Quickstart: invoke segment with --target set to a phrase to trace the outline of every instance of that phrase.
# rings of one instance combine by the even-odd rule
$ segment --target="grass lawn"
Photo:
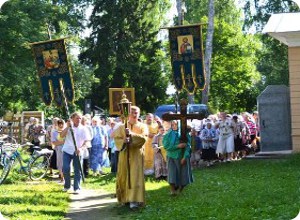
[[[182,194],[175,197],[170,197],[168,184],[164,181],[158,182],[148,176],[146,179],[146,207],[140,211],[132,212],[126,207],[117,205],[115,211],[118,216],[123,219],[216,219],[220,220],[233,219],[285,220],[295,218],[299,211],[300,207],[300,194],[299,189],[300,171],[299,167],[300,163],[300,154],[294,154],[281,159],[255,160],[244,160],[236,162],[216,164],[214,167],[204,168],[198,170],[194,170],[194,183],[190,185],[184,190]],[[45,183],[38,185],[30,184],[19,181],[0,186],[0,210],[4,216],[14,219],[62,219],[67,209],[68,203],[68,195],[60,192],[61,186],[54,183]],[[89,177],[83,185],[84,188],[89,188],[102,189],[107,191],[114,192],[115,188],[115,177],[111,174],[100,177]]]
[[[11,220],[61,220],[67,211],[70,199],[68,194],[62,192],[62,185],[59,185],[55,182],[44,179],[36,182],[30,181],[28,175],[20,172],[20,165],[16,162],[14,167],[10,171],[9,175],[5,181],[0,187],[0,211],[3,216]],[[29,161],[29,156],[27,150],[21,150],[20,152],[25,162]]]
[[[229,163],[220,163],[212,167],[194,170],[194,183],[188,186],[181,195],[172,198],[169,194],[169,188],[167,182],[157,182],[151,178],[147,178],[146,185],[146,208],[136,212],[132,212],[126,207],[120,207],[115,211],[122,217],[127,217],[131,219],[218,219],[223,220],[228,219],[259,219],[286,220],[295,218],[299,212],[300,208],[300,194],[299,189],[300,171],[299,167],[300,163],[300,154],[293,154],[282,159],[254,160],[245,160]],[[89,179],[86,187],[103,188],[113,192],[115,188],[113,176],[109,175],[98,179]]]
[[[28,220],[26,219],[35,220],[61,220],[65,214],[69,205],[68,203],[69,199],[69,195],[61,191],[62,187],[56,183],[52,182],[43,181],[36,184],[29,182],[20,182],[12,184],[5,184],[0,186],[0,211],[2,215],[11,220]]]

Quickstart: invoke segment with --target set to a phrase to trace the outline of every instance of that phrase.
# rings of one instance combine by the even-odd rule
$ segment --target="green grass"
[[[68,206],[69,198],[68,194],[61,192],[61,186],[56,183],[43,181],[42,183],[36,184],[22,182],[11,184],[5,184],[0,186],[0,210],[3,215],[11,220],[17,219],[24,220],[30,219],[31,220],[39,220],[43,219],[52,220],[61,220],[65,214],[67,210]]]
[[[241,219],[245,220],[250,219],[264,219],[281,220],[292,219],[297,216],[300,209],[300,195],[299,188],[300,172],[299,168],[300,160],[300,154],[294,154],[281,159],[255,160],[246,160],[224,164],[224,163],[217,164],[213,167],[194,170],[194,183],[186,187],[181,195],[174,197],[169,196],[169,185],[165,182],[158,182],[150,178],[146,178],[146,207],[138,212],[132,212],[126,207],[119,207],[115,210],[119,216],[131,219],[237,219]],[[89,179],[87,182],[87,187],[100,188],[113,192],[115,188],[114,177],[110,175],[97,179]]]
[[[299,167],[300,161],[300,154],[294,154],[281,159],[255,160],[246,160],[224,164],[224,163],[217,164],[213,167],[194,170],[194,183],[188,186],[184,189],[183,193],[175,197],[169,196],[169,186],[165,181],[157,182],[152,178],[146,177],[146,207],[136,212],[132,212],[127,207],[116,205],[113,213],[123,219],[219,219],[217,220],[236,219],[283,220],[292,219],[298,214],[300,206],[300,194],[299,189],[300,171]],[[40,185],[32,185],[18,182],[13,184],[0,185],[0,210],[4,216],[14,219],[62,219],[67,209],[68,203],[68,195],[60,192],[61,185],[46,182]],[[111,174],[104,176],[87,178],[82,187],[89,188],[99,189],[111,192],[115,192],[115,177]]]
[[[110,173],[110,168],[104,168],[103,171],[109,174],[107,175],[101,176],[97,176],[95,177],[91,175],[87,178],[85,179],[85,183],[82,184],[84,188],[95,189],[100,189],[104,191],[108,191],[109,192],[114,193],[116,188],[115,181],[116,183],[116,175]]]
[[[39,220],[43,219],[52,220],[61,220],[68,208],[70,199],[69,196],[61,191],[62,186],[54,182],[48,181],[44,179],[38,182],[30,181],[27,173],[20,171],[20,164],[16,161],[7,178],[4,183],[0,187],[0,211],[2,215],[11,220]],[[26,166],[30,156],[26,150],[23,149],[19,151],[24,161],[23,166]]]
[[[166,219],[168,210],[172,210],[172,217],[179,219],[292,219],[298,214],[300,206],[299,195],[299,175],[300,173],[298,168],[300,159],[299,155],[282,160],[248,160],[227,164],[219,164],[214,167],[198,170],[194,172],[195,182],[186,188],[182,195],[175,198],[168,198],[168,188],[163,187],[159,190],[149,191],[147,201],[149,208],[137,214],[137,218],[143,217],[143,219]]]

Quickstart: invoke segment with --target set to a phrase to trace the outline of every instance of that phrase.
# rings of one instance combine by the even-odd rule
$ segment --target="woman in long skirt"
[[[162,143],[162,141],[164,133],[164,128],[163,126],[159,126],[159,132],[158,134],[154,136],[153,140],[152,145],[154,149],[154,170],[155,178],[159,180],[164,179],[166,179],[167,175],[166,155],[166,151],[163,146]]]
[[[193,182],[193,178],[191,169],[190,158],[191,149],[190,144],[190,137],[187,143],[180,143],[180,135],[178,131],[178,126],[177,121],[171,121],[171,128],[165,135],[163,139],[163,145],[167,152],[168,176],[168,181],[170,185],[171,191],[171,195],[175,195],[182,191],[185,186]]]
[[[108,140],[107,133],[106,129],[102,126],[100,124],[100,118],[98,117],[93,117],[92,121],[93,137],[93,138],[91,142],[92,143],[90,159],[90,166],[93,172],[93,175],[97,175],[98,171],[101,175],[105,174],[102,169],[104,152],[107,150],[108,146]]]

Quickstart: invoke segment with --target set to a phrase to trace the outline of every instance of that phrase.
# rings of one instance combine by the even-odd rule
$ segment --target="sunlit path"
[[[69,210],[64,220],[85,220],[108,219],[120,219],[116,215],[113,209],[115,209],[117,204],[116,198],[113,198],[113,194],[102,192],[104,191],[84,189],[78,195],[71,193],[70,199],[71,199]]]

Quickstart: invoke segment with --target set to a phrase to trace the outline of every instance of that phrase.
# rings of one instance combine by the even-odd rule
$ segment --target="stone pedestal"
[[[270,152],[292,150],[291,129],[290,103],[290,92],[288,87],[284,85],[271,85],[266,88],[257,99],[258,101],[258,109],[260,121],[261,152]]]

